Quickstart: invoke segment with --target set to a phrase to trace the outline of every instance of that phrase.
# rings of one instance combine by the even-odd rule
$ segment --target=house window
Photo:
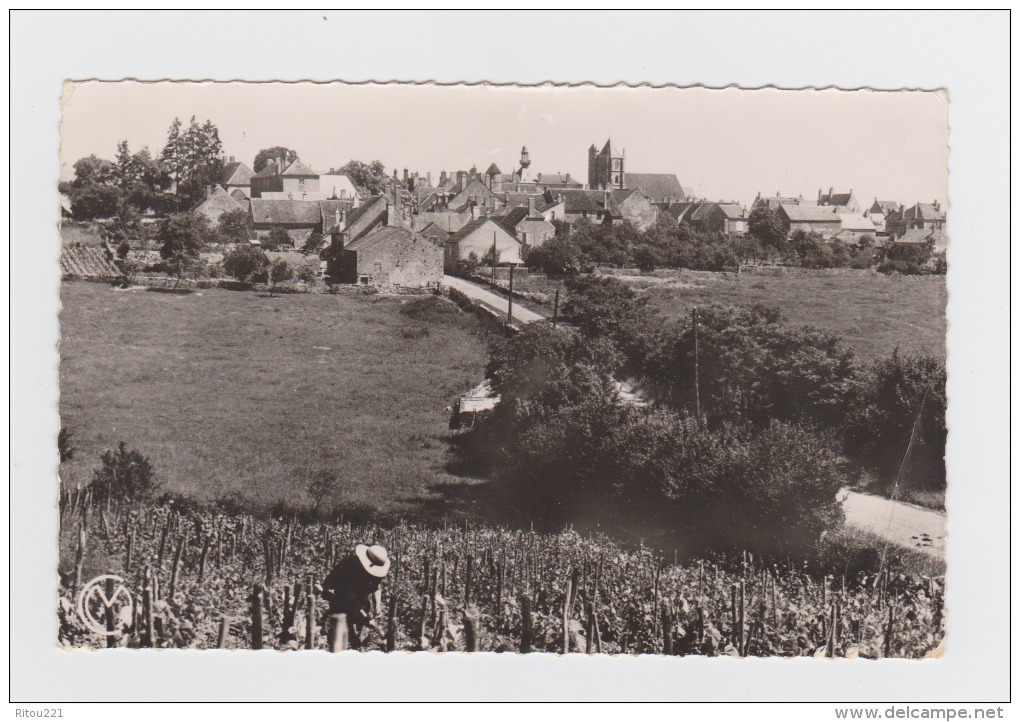
[[[613,162],[613,169],[616,170],[620,170],[620,160],[618,159],[614,159]]]

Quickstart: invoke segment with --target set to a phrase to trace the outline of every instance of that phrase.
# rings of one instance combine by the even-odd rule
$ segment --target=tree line
[[[859,362],[838,335],[788,325],[777,309],[712,306],[698,311],[696,318],[665,321],[626,285],[613,278],[593,276],[570,280],[563,310],[569,329],[535,324],[494,344],[486,373],[502,400],[493,413],[458,440],[459,462],[467,471],[489,477],[509,510],[552,527],[584,521],[674,536],[681,548],[698,553],[746,549],[774,557],[802,557],[843,521],[837,492],[865,476],[900,486],[942,490],[945,485],[945,362],[930,356],[907,357],[898,353],[874,363]],[[625,402],[613,378],[633,378],[653,402],[649,407]]]

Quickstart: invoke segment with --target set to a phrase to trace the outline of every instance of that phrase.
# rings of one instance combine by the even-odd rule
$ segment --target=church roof
[[[612,143],[611,139],[607,139],[605,146],[603,148],[602,153],[609,153],[611,157],[622,157],[623,155],[616,146]]]
[[[493,162],[486,171],[486,175],[501,174],[501,172],[497,165]]]

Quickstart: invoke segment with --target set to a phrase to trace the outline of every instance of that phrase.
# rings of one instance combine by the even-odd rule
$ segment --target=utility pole
[[[698,329],[697,307],[693,307],[692,315],[694,338],[694,358],[695,362],[694,373],[694,384],[696,408],[696,417],[700,424],[701,419],[700,402],[699,369]]]
[[[552,321],[553,327],[557,327],[558,311],[559,301],[560,295],[560,291],[558,288],[555,292],[554,305],[554,312]]]
[[[513,312],[513,287],[514,269],[514,265],[511,264],[509,268],[509,289],[508,312],[508,324],[512,324],[513,318],[512,314]]]

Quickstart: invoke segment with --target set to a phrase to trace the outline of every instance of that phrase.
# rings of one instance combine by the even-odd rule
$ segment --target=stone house
[[[657,219],[659,211],[644,195],[633,189],[623,190],[564,190],[554,193],[548,190],[545,195],[546,204],[563,202],[563,220],[573,222],[584,218],[601,223],[612,223],[627,220],[641,230],[650,227]]]
[[[474,257],[481,260],[495,248],[498,256],[498,262],[502,264],[521,264],[521,242],[510,232],[491,217],[480,217],[471,221],[458,231],[449,236],[445,242],[445,267],[449,270],[455,269],[458,261]]]
[[[233,194],[233,190],[238,190],[248,198],[251,194],[251,180],[254,173],[247,165],[242,162],[237,162],[234,156],[230,156],[224,164],[220,183],[228,193]]]
[[[223,187],[219,185],[207,187],[205,198],[193,210],[193,214],[204,216],[214,227],[218,222],[220,217],[229,211],[246,210],[246,204],[243,204]]]
[[[841,225],[836,237],[841,240],[854,243],[858,242],[861,237],[865,237],[873,241],[877,238],[877,230],[874,224],[868,216],[855,213],[837,213]]]
[[[890,212],[886,217],[886,229],[895,237],[901,236],[911,229],[938,230],[944,229],[946,218],[945,212],[937,200],[930,203],[918,203],[908,208],[900,207]]]
[[[256,198],[267,198],[301,200],[318,200],[320,191],[319,174],[307,167],[294,155],[273,160],[251,178],[251,197]]]
[[[852,189],[846,193],[834,193],[832,188],[830,187],[828,194],[823,194],[822,188],[818,190],[817,206],[832,206],[837,208],[837,213],[860,213],[861,209],[855,197]]]
[[[876,196],[872,205],[865,212],[878,231],[886,231],[886,218],[891,212],[900,208],[900,204],[894,201],[879,200]]]
[[[781,205],[792,206],[801,206],[805,205],[812,206],[817,205],[817,201],[805,199],[801,194],[796,197],[783,197],[778,190],[773,198],[764,196],[759,191],[751,206],[751,210],[763,207],[772,210],[777,210]]]
[[[555,235],[555,226],[537,209],[537,196],[529,196],[528,206],[518,206],[513,208],[500,219],[499,223],[510,232],[525,246],[538,246]]]
[[[684,188],[675,174],[651,173],[632,173],[628,172],[623,175],[627,189],[634,189],[638,191],[653,203],[672,202],[680,202],[694,200],[692,191],[688,188]]]
[[[443,278],[444,250],[431,240],[402,226],[382,226],[344,246],[341,252],[338,274],[330,276],[341,283],[380,286],[417,287],[434,287],[439,285]]]
[[[263,237],[275,228],[280,227],[287,231],[295,247],[300,247],[312,232],[326,233],[338,216],[342,216],[349,211],[351,201],[323,201],[289,200],[257,197],[250,200],[250,215],[255,233]]]
[[[836,207],[830,206],[783,205],[779,206],[778,212],[782,218],[788,225],[790,234],[798,231],[815,232],[827,238],[835,237],[843,228],[839,216],[835,211]]]
[[[743,207],[735,203],[702,202],[693,204],[684,210],[682,219],[699,226],[705,231],[724,234],[743,235],[747,233],[749,220]]]

